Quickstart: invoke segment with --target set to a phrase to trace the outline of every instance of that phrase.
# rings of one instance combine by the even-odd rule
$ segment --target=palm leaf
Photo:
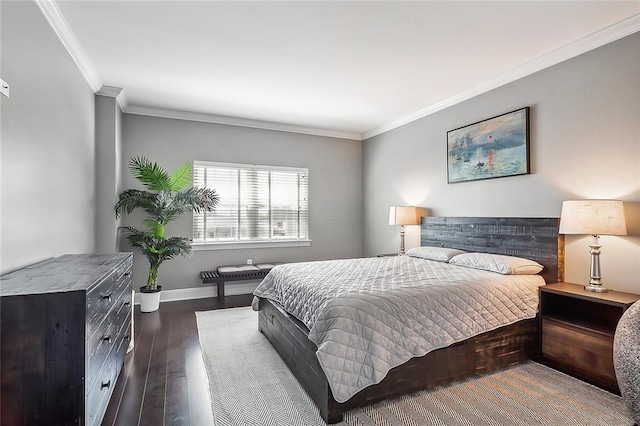
[[[124,230],[126,239],[132,247],[140,249],[145,255],[149,244],[149,239],[145,232],[141,231],[129,226],[127,226],[118,228]]]
[[[174,195],[171,204],[164,209],[160,220],[166,224],[178,217],[191,211],[198,213],[205,212],[213,212],[219,201],[219,197],[214,190],[206,188],[189,188]]]
[[[172,237],[165,240],[161,243],[157,245],[157,247],[159,254],[163,260],[169,260],[179,255],[190,257],[193,253],[191,245],[191,241],[189,238],[181,237]]]
[[[170,181],[170,190],[176,192],[181,190],[187,186],[191,183],[191,162],[186,162],[186,163],[178,167],[171,176]]]
[[[142,208],[147,212],[151,212],[157,210],[157,198],[156,194],[145,191],[133,189],[128,189],[121,193],[117,202],[114,208],[117,218],[124,212],[128,214],[132,213],[137,208]]]
[[[119,228],[124,230],[126,240],[128,241],[131,246],[140,250],[140,252],[146,256],[150,264],[161,264],[163,260],[163,253],[161,248],[164,243],[165,239],[156,235],[152,232],[148,231],[147,232],[138,230],[129,226]]]
[[[171,184],[171,179],[167,171],[157,164],[152,162],[144,157],[133,157],[130,161],[129,167],[133,176],[137,179],[146,187],[150,190],[170,190]]]
[[[174,206],[187,206],[195,212],[198,213],[214,211],[219,201],[219,197],[215,190],[209,188],[193,187],[180,192],[174,196]]]

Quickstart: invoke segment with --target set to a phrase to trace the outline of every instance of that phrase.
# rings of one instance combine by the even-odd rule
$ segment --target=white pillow
[[[450,259],[449,263],[462,266],[491,271],[507,275],[533,275],[542,271],[543,266],[536,262],[531,260],[517,257],[483,253],[467,253],[458,255]]]
[[[422,247],[416,247],[408,250],[406,253],[409,256],[427,259],[437,261],[444,262],[448,262],[452,258],[457,255],[466,253],[466,251],[449,248],[424,246]]]

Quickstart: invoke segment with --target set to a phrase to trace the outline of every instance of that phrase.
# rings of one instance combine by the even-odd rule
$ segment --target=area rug
[[[424,391],[347,412],[341,425],[375,426],[468,425],[634,425],[622,398],[534,362],[530,362],[508,369]],[[257,313],[246,307],[196,313],[199,337],[209,382],[211,401],[216,426],[286,425],[317,426],[325,425],[316,407],[268,341],[257,329]]]

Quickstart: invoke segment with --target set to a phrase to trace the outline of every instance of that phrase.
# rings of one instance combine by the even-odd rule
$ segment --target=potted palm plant
[[[139,208],[145,212],[146,218],[142,221],[147,230],[140,230],[130,226],[120,227],[129,243],[146,257],[149,263],[147,285],[140,288],[141,312],[152,312],[158,309],[159,305],[161,286],[158,285],[158,271],[161,264],[180,255],[187,257],[192,255],[191,239],[186,237],[165,237],[165,226],[177,218],[191,211],[198,212],[213,212],[220,198],[213,189],[191,187],[191,165],[188,161],[170,174],[160,166],[144,157],[133,157],[128,164],[134,177],[142,183],[147,190],[127,189],[121,193],[114,209],[117,217],[124,213],[129,214]]]

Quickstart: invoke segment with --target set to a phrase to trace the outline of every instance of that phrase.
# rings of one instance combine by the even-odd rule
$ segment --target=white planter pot
[[[159,305],[161,293],[161,286],[157,286],[157,290],[151,291],[147,290],[145,287],[141,287],[139,296],[141,312],[154,312],[159,309]]]

